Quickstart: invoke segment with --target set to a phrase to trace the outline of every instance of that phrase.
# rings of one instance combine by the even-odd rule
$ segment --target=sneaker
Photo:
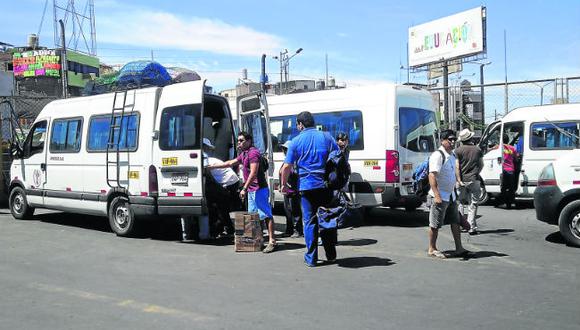
[[[264,248],[262,252],[265,253],[270,253],[274,251],[276,249],[277,245],[276,243],[268,243],[268,245]]]
[[[302,236],[297,230],[294,230],[294,231],[290,237],[293,238],[298,238]]]
[[[477,229],[472,229],[468,231],[468,234],[472,236],[474,235],[478,235],[478,233]]]

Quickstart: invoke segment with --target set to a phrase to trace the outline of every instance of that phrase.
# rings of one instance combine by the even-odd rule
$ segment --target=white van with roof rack
[[[91,215],[108,216],[112,231],[121,236],[134,234],[136,222],[141,218],[171,215],[208,215],[204,191],[202,139],[207,137],[216,148],[213,156],[224,160],[233,158],[236,154],[231,114],[225,98],[205,92],[205,81],[192,81],[157,87],[128,90],[99,95],[51,101],[38,115],[22,147],[12,164],[10,172],[10,209],[15,218],[21,219],[30,217],[36,207]]]

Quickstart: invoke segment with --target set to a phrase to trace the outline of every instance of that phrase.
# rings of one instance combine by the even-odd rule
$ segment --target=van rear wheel
[[[123,196],[119,196],[114,198],[110,205],[109,210],[109,221],[111,229],[119,236],[127,237],[133,235],[135,232],[135,218],[130,206],[128,198]]]
[[[559,226],[560,232],[566,242],[573,246],[580,247],[580,200],[577,200],[570,203],[563,208],[560,214],[559,221]]]
[[[14,187],[11,192],[9,199],[9,203],[11,212],[14,218],[19,219],[28,219],[32,218],[34,212],[34,208],[29,206],[27,202],[26,194],[23,188],[19,187]]]

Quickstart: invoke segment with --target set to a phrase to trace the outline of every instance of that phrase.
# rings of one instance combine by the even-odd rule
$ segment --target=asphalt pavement
[[[580,286],[578,278],[580,249],[565,245],[556,227],[536,221],[533,208],[507,210],[486,206],[480,209],[479,227],[481,234],[476,236],[462,235],[465,247],[474,252],[470,258],[434,259],[427,256],[427,213],[420,211],[408,213],[401,210],[380,209],[371,213],[363,227],[339,231],[338,259],[335,263],[307,269],[302,261],[304,243],[302,239],[279,238],[279,250],[271,254],[253,253],[234,253],[231,240],[223,239],[208,243],[183,244],[179,242],[179,224],[172,220],[150,224],[140,238],[119,238],[111,232],[105,218],[49,212],[35,215],[35,220],[24,221],[14,220],[6,209],[0,211],[0,328],[5,329],[305,329],[313,328],[322,329],[579,329]],[[453,250],[453,242],[449,228],[445,226],[440,232],[438,247],[442,250]],[[276,216],[279,231],[284,230],[282,217]],[[320,247],[321,260],[325,255]]]

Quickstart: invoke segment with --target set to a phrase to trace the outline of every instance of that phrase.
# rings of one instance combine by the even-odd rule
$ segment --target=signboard
[[[484,41],[485,37],[484,33],[485,15],[486,7],[480,7],[420,25],[414,26],[409,28],[408,45],[409,67],[417,67],[436,62],[475,54],[485,52]]]
[[[13,55],[13,70],[15,78],[40,77],[52,77],[59,78],[61,74],[61,64],[60,55],[57,55],[56,50],[35,50],[33,51],[15,52]]]
[[[439,63],[437,64],[431,64],[427,67],[429,67],[428,75],[428,79],[434,79],[443,76],[443,66]],[[462,70],[462,64],[460,60],[453,60],[448,62],[448,74],[452,74],[454,73],[461,72]]]

